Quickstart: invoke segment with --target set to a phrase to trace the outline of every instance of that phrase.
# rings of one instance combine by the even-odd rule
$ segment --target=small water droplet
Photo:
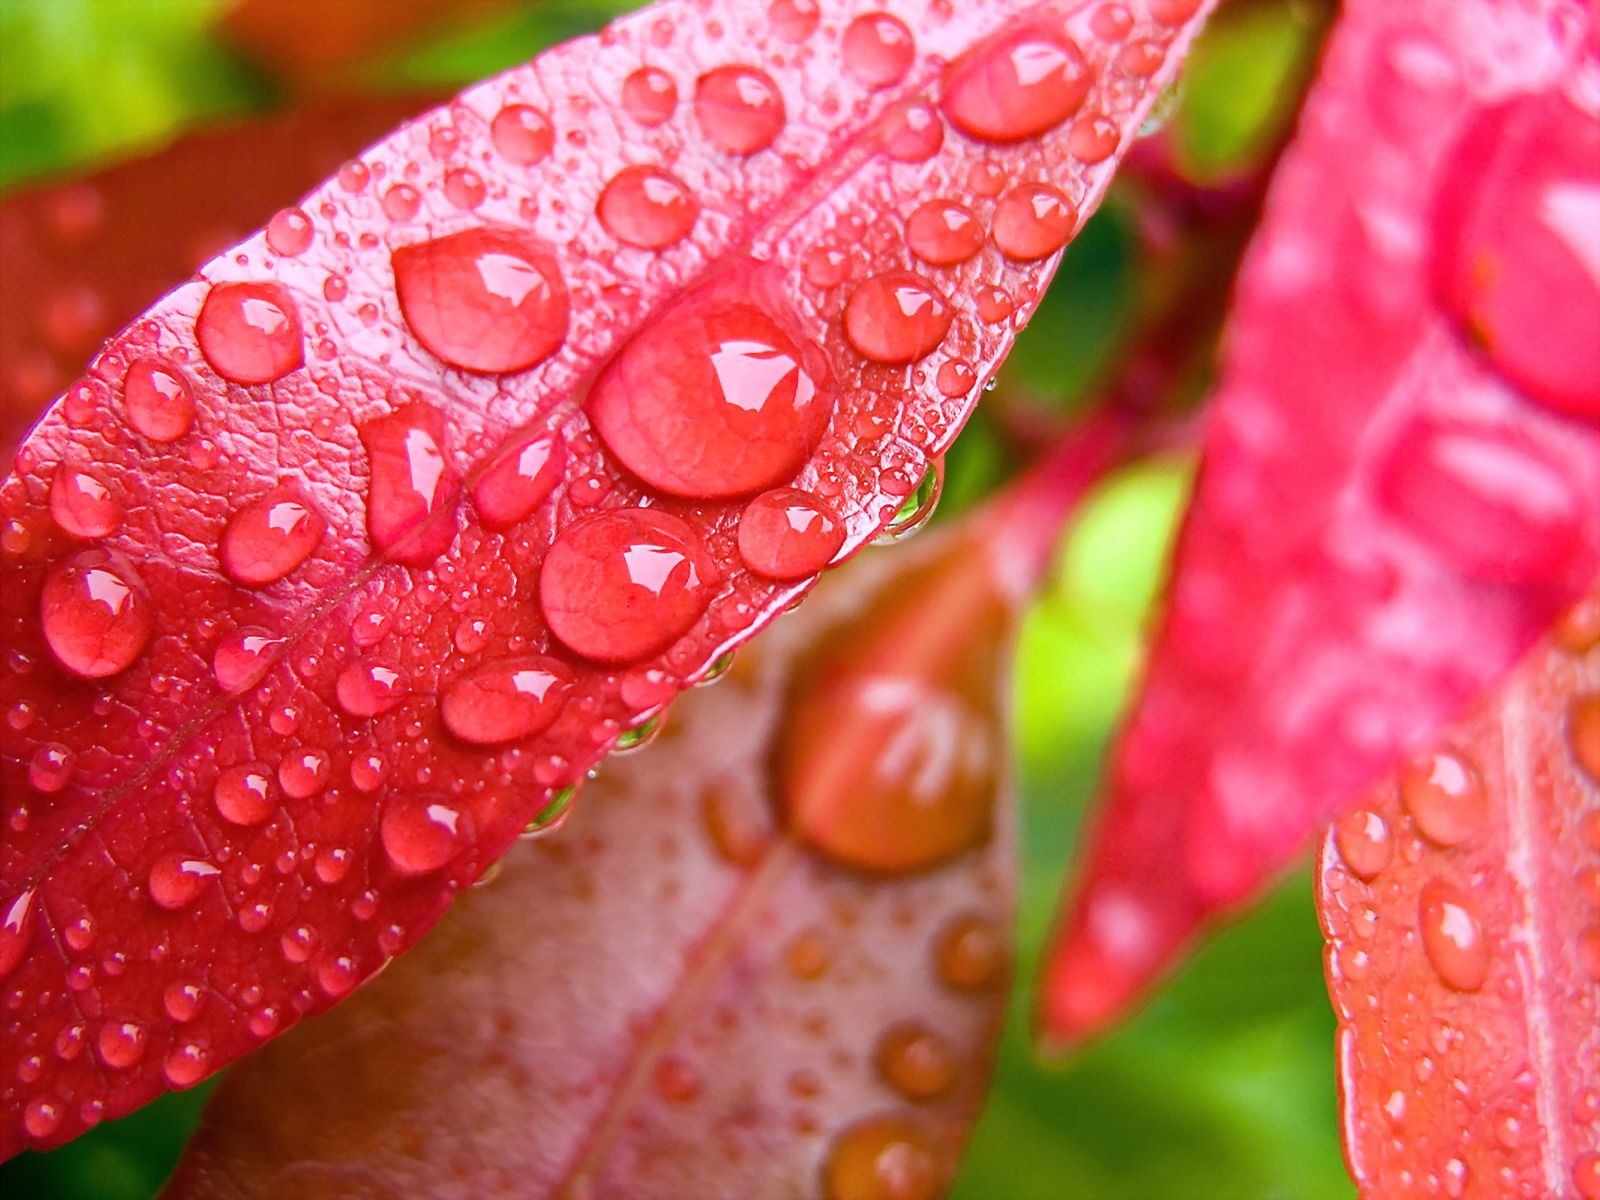
[[[381,202],[385,214],[393,221],[406,221],[415,217],[420,209],[421,197],[417,189],[408,184],[400,183],[391,187],[385,192]]]
[[[198,984],[181,981],[174,981],[165,988],[163,995],[163,1005],[170,1019],[181,1024],[192,1020],[199,1012],[203,1004],[205,996],[204,990]]]
[[[318,985],[325,995],[335,998],[345,995],[353,988],[357,980],[357,969],[353,960],[347,956],[336,956],[320,962],[315,973]]]
[[[646,66],[633,71],[624,81],[621,95],[624,109],[635,122],[648,128],[654,128],[668,121],[676,109],[678,101],[677,86],[671,75],[659,68]]]
[[[88,551],[52,568],[44,583],[41,599],[41,618],[44,637],[58,661],[69,671],[84,678],[105,678],[125,670],[136,660],[148,642],[154,627],[152,606],[126,566],[117,558],[98,551]]]
[[[896,271],[872,277],[855,290],[845,309],[845,334],[857,351],[872,361],[891,364],[909,363],[923,358],[939,346],[951,326],[952,314],[948,303],[931,282],[912,272]]]
[[[841,46],[844,66],[847,73],[860,83],[873,88],[883,87],[896,83],[905,76],[915,57],[915,43],[911,31],[901,19],[887,13],[866,13],[851,21],[844,31]]]
[[[1381,815],[1371,809],[1361,808],[1348,813],[1335,825],[1335,839],[1340,855],[1351,871],[1361,879],[1370,880],[1380,873],[1389,863],[1393,854],[1393,840],[1388,824]]]
[[[304,365],[302,330],[296,308],[287,291],[277,285],[262,283],[225,283],[212,286],[196,319],[195,333],[203,356],[215,371],[226,380],[243,385],[271,383]]]
[[[926,162],[936,154],[943,145],[945,134],[943,119],[935,108],[921,101],[914,101],[896,107],[886,114],[880,122],[878,134],[885,154],[894,161],[911,164]]]
[[[1102,162],[1113,154],[1120,142],[1120,135],[1116,122],[1103,114],[1089,112],[1076,120],[1069,136],[1069,149],[1074,157],[1085,163],[1092,164]]]
[[[944,472],[943,459],[934,459],[914,490],[907,496],[893,517],[874,541],[875,544],[891,544],[911,536],[926,525],[936,510],[942,491]]]
[[[807,40],[815,31],[820,21],[820,11],[816,0],[774,0],[769,9],[769,19],[779,37],[791,43],[798,43]]]
[[[943,82],[943,109],[955,127],[974,138],[1001,143],[1021,141],[1047,131],[1076,113],[1089,91],[1092,80],[1090,69],[1077,43],[1051,28],[1036,26],[1012,31],[962,56],[947,70]]]
[[[729,153],[747,155],[766,149],[777,137],[786,123],[785,105],[777,86],[767,73],[754,67],[731,65],[717,68],[701,76],[696,83],[694,112],[701,130],[714,145]]]
[[[29,1135],[37,1140],[49,1137],[59,1127],[62,1117],[62,1109],[56,1102],[42,1098],[35,1098],[28,1103],[24,1110],[24,1127]]]
[[[510,104],[500,110],[491,123],[490,131],[492,143],[500,155],[513,164],[527,166],[541,162],[550,154],[554,140],[554,130],[548,115],[540,109],[524,104]]]
[[[402,702],[408,693],[406,681],[398,670],[381,662],[358,660],[350,663],[342,670],[336,681],[335,694],[340,707],[351,716],[363,718],[375,717],[390,711]]]
[[[955,1080],[958,1066],[954,1052],[946,1040],[919,1023],[909,1022],[892,1027],[878,1044],[876,1062],[879,1073],[886,1083],[908,1099],[919,1102],[934,1099],[947,1092]]]
[[[700,211],[699,202],[678,177],[659,167],[634,166],[620,171],[604,188],[597,203],[597,214],[602,224],[611,235],[627,245],[645,249],[662,249],[683,239],[694,227]]]
[[[279,210],[268,220],[265,232],[268,245],[274,253],[286,257],[296,257],[310,248],[313,238],[313,225],[308,215],[301,208],[292,207]]]
[[[491,528],[504,528],[524,520],[543,502],[564,475],[565,454],[558,435],[531,429],[516,437],[501,451],[492,465],[482,473],[473,488],[473,502],[481,520]]]
[[[538,839],[558,829],[570,813],[577,791],[577,785],[569,785],[552,792],[547,802],[528,822],[519,836],[523,839]]]
[[[1444,750],[1403,769],[1400,782],[1401,798],[1408,812],[1424,836],[1437,845],[1448,847],[1461,843],[1478,831],[1486,818],[1487,802],[1483,780],[1475,766],[1453,753]]]
[[[71,536],[86,540],[98,539],[116,531],[123,519],[123,507],[106,484],[91,474],[72,467],[62,466],[55,473],[51,482],[49,500],[52,516],[58,526]]]
[[[1419,925],[1426,954],[1439,977],[1448,986],[1459,991],[1475,991],[1482,987],[1488,972],[1489,947],[1473,903],[1467,895],[1452,884],[1435,879],[1423,886],[1419,898]]]
[[[1012,261],[1029,262],[1044,258],[1061,248],[1074,231],[1078,217],[1077,209],[1059,190],[1045,184],[1029,184],[1014,188],[1005,193],[997,203],[992,225],[992,235],[998,248]]]
[[[495,374],[523,371],[541,362],[560,348],[567,336],[570,308],[567,289],[554,255],[539,242],[510,230],[478,227],[393,251],[392,260],[397,295],[406,324],[426,349],[446,363],[470,371]]]
[[[276,582],[301,566],[321,542],[326,530],[326,523],[316,509],[292,487],[282,487],[246,505],[235,514],[224,530],[219,545],[219,557],[224,570],[231,579],[245,586],[260,587]]]
[[[159,859],[151,869],[148,879],[148,889],[151,899],[162,908],[175,911],[186,907],[198,898],[208,880],[220,874],[217,868],[209,863],[179,854],[172,854]]]
[[[965,993],[990,992],[1004,979],[1008,958],[1006,943],[995,923],[981,917],[971,916],[958,919],[945,929],[940,938],[936,953],[938,972],[942,981],[953,990]]]
[[[134,1066],[143,1056],[147,1042],[147,1033],[141,1025],[130,1021],[113,1021],[101,1026],[97,1039],[98,1056],[109,1068],[124,1069]]]
[[[0,910],[0,978],[4,978],[19,965],[30,945],[34,926],[34,911],[35,889],[29,888],[15,897]]]
[[[793,489],[779,489],[761,494],[746,505],[739,519],[738,544],[741,559],[753,572],[773,579],[797,579],[814,574],[830,563],[842,546],[845,534],[842,524],[821,499],[809,493]]]
[[[1573,1179],[1579,1195],[1584,1200],[1600,1200],[1600,1152],[1586,1152],[1577,1156],[1573,1168]]]
[[[124,378],[123,397],[128,421],[139,434],[154,442],[167,443],[180,439],[192,429],[195,416],[195,406],[188,380],[175,369],[148,359],[139,359],[131,363]]]
[[[445,866],[460,852],[467,837],[467,821],[457,809],[440,800],[416,795],[400,795],[390,802],[381,819],[380,837],[389,862],[401,875],[418,875],[433,872]]]
[[[977,383],[977,374],[972,365],[962,360],[953,359],[941,364],[936,377],[936,385],[942,395],[952,398],[968,395]]]
[[[945,1173],[935,1141],[918,1120],[896,1114],[883,1114],[863,1120],[842,1133],[833,1143],[823,1172],[828,1200],[934,1200],[943,1190]]]
[[[307,799],[321,793],[327,787],[331,774],[331,764],[326,752],[316,749],[304,749],[292,752],[280,762],[278,772],[279,785],[287,796],[297,799]]]
[[[1600,785],[1600,692],[1578,695],[1570,702],[1567,719],[1567,740],[1574,760],[1596,785]],[[1600,815],[1591,813],[1589,819],[1590,843],[1593,848],[1600,850]]]
[[[66,746],[58,743],[49,743],[38,748],[30,760],[28,776],[30,785],[37,791],[44,794],[53,794],[62,790],[71,779],[74,768],[74,756]]]
[[[219,644],[213,656],[213,671],[219,687],[231,694],[237,694],[247,690],[259,682],[271,666],[279,649],[284,645],[284,639],[271,636],[265,629],[248,627],[229,634]]]
[[[968,207],[950,200],[931,200],[919,206],[906,221],[906,237],[908,248],[920,259],[934,265],[951,265],[969,260],[983,248],[985,235],[982,225]]]
[[[209,1054],[197,1044],[190,1043],[179,1047],[169,1054],[164,1063],[164,1074],[169,1083],[175,1088],[181,1089],[191,1087],[205,1077],[209,1071]]]
[[[447,452],[447,424],[443,412],[429,404],[416,401],[386,416],[365,421],[359,429],[369,466],[367,525],[372,544],[392,560],[413,565],[428,565],[448,548],[456,533],[455,513],[460,495],[460,477]]]
[[[457,737],[472,744],[489,745],[529,738],[543,731],[557,718],[569,695],[575,678],[563,663],[547,657],[531,656],[484,664],[456,678],[446,686],[441,699],[441,717],[446,727]]]

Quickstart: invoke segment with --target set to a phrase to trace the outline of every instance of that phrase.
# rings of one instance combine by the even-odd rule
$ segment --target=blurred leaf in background
[[[1063,1066],[1041,1064],[1032,1051],[1028,1024],[1031,978],[1112,726],[1137,666],[1144,627],[1191,474],[1187,462],[1158,461],[1126,472],[1101,491],[1064,547],[1058,578],[1026,624],[1015,673],[1016,740],[1025,836],[1018,984],[993,1093],[955,1192],[959,1200],[1319,1199],[1351,1196],[1338,1151],[1332,1056],[1333,1022],[1322,985],[1320,943],[1306,881],[1297,875],[1272,903],[1220,935],[1143,1015]],[[25,178],[105,164],[218,114],[262,111],[329,76],[268,65],[272,55],[239,53],[218,31],[228,0],[0,0],[0,189]],[[1293,115],[1293,82],[1313,52],[1316,0],[1235,0],[1207,37],[1170,119],[1195,179],[1243,170]],[[1137,258],[1128,221],[1113,203],[1084,230],[1008,367],[1005,383],[1068,410],[1100,382],[1138,303]],[[346,88],[391,92],[461,84],[495,73],[635,6],[623,0],[495,0],[429,26],[425,44],[396,47],[342,69]],[[133,1200],[154,1195],[197,1117],[205,1088],[172,1096],[48,1155],[25,1155],[0,1167],[0,1196]],[[954,515],[1015,469],[1019,448],[979,413],[950,455],[943,516]],[[307,11],[356,4],[384,11],[385,0],[267,0]]]

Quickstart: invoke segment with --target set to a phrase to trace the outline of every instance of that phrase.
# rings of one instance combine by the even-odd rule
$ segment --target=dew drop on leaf
[[[266,629],[247,627],[225,636],[215,650],[213,658],[213,672],[218,684],[225,692],[236,694],[247,690],[260,681],[270,667],[278,650],[284,645],[284,639],[272,636]]]
[[[548,157],[554,143],[554,131],[548,115],[538,108],[523,104],[509,104],[497,113],[490,126],[491,141],[499,154],[513,164],[527,166],[536,164]]]
[[[279,210],[270,218],[265,228],[266,241],[273,253],[286,257],[296,257],[310,248],[313,238],[313,225],[307,214],[296,206]]]
[[[934,265],[951,265],[967,261],[982,249],[985,238],[983,227],[971,210],[960,203],[943,199],[928,201],[919,206],[907,219],[906,234],[908,248],[920,259]]]
[[[1074,231],[1078,215],[1075,206],[1058,190],[1046,184],[1029,184],[1010,189],[998,200],[992,224],[992,236],[1000,251],[1014,261],[1029,262],[1044,258],[1061,248]]]
[[[879,132],[884,153],[894,161],[906,163],[922,163],[933,157],[943,145],[945,133],[944,123],[938,111],[928,104],[918,101],[898,106],[884,116]]]
[[[701,207],[684,182],[661,167],[637,166],[623,169],[606,185],[597,202],[597,214],[602,225],[616,239],[630,246],[646,249],[662,249],[683,239],[693,229]]]
[[[1419,898],[1419,925],[1426,954],[1439,978],[1449,987],[1459,991],[1472,992],[1481,988],[1487,976],[1489,949],[1478,915],[1470,898],[1456,886],[1440,880],[1433,880],[1423,886]]]
[[[820,12],[817,0],[773,0],[769,9],[769,18],[775,31],[780,38],[792,43],[798,43],[807,40],[815,31],[820,21]]]
[[[295,799],[306,799],[319,794],[327,787],[331,772],[331,764],[326,752],[316,749],[301,749],[293,751],[280,762],[278,769],[278,782],[285,795]]]
[[[1403,769],[1400,782],[1400,794],[1406,809],[1424,836],[1437,845],[1449,847],[1465,841],[1480,829],[1486,817],[1487,801],[1483,780],[1476,767],[1454,753],[1442,751]]]
[[[335,694],[340,707],[349,715],[357,717],[374,717],[390,711],[403,701],[408,691],[404,677],[395,668],[382,663],[362,660],[351,662],[342,670],[336,681]]]
[[[1363,880],[1369,880],[1377,876],[1391,861],[1393,854],[1393,839],[1388,824],[1380,814],[1368,808],[1358,808],[1344,815],[1335,825],[1335,840],[1341,857],[1350,871]]]
[[[163,1007],[169,1018],[180,1024],[188,1022],[197,1016],[204,1002],[205,994],[199,984],[180,980],[175,980],[167,985],[163,993]]]
[[[855,349],[868,359],[887,364],[911,363],[930,354],[943,340],[953,318],[947,301],[930,281],[912,272],[898,271],[877,275],[856,288],[845,309],[845,333]]]
[[[761,494],[746,505],[740,517],[738,532],[739,553],[746,566],[759,575],[777,579],[798,579],[817,573],[831,561],[843,544],[845,528],[819,497],[797,489],[779,489]]]
[[[52,517],[61,529],[75,538],[92,540],[107,536],[118,529],[123,519],[123,507],[104,482],[88,472],[62,465],[52,477],[49,500]]]
[[[137,359],[130,365],[124,378],[123,395],[125,409],[129,423],[142,436],[159,444],[179,440],[191,430],[195,416],[195,406],[188,380],[173,368],[148,359]]]
[[[281,488],[250,503],[236,513],[225,528],[219,546],[219,556],[224,571],[234,581],[246,586],[259,587],[278,581],[301,566],[321,542],[327,526],[318,512],[292,488]]]
[[[676,83],[667,72],[656,67],[646,66],[634,71],[624,80],[621,95],[623,108],[634,121],[647,128],[655,128],[670,119],[677,107],[678,99]]]
[[[151,869],[148,878],[148,889],[151,899],[161,908],[175,911],[186,907],[197,899],[209,879],[219,874],[218,868],[208,863],[180,855],[168,855],[158,860]]]
[[[211,287],[196,319],[195,334],[203,355],[216,373],[232,383],[251,385],[274,382],[303,365],[304,358],[302,331],[295,305],[284,288],[268,283],[223,283]]]
[[[473,502],[480,519],[491,528],[502,528],[518,523],[527,517],[543,502],[563,476],[565,457],[560,439],[554,434],[534,429],[512,439],[493,463],[479,477],[473,488]]]
[[[953,125],[973,138],[1001,143],[1021,141],[1047,131],[1076,113],[1087,95],[1092,81],[1088,64],[1076,43],[1062,34],[1041,26],[1013,31],[960,57],[946,72],[943,83],[943,109]]]
[[[128,668],[144,649],[152,633],[154,622],[151,604],[123,566],[102,552],[88,551],[54,567],[47,576],[41,595],[41,619],[44,636],[55,657],[68,670],[84,678],[105,678]]]
[[[143,1027],[132,1021],[111,1021],[101,1026],[96,1042],[99,1058],[106,1066],[117,1069],[124,1069],[134,1066],[143,1056],[147,1042],[147,1034]]]
[[[863,1121],[840,1134],[830,1148],[824,1174],[827,1200],[933,1200],[943,1191],[943,1174],[933,1141],[921,1124],[913,1118],[886,1113]]]
[[[694,112],[700,128],[712,144],[729,153],[747,155],[768,148],[783,129],[787,119],[783,99],[775,83],[764,71],[749,66],[731,65],[715,69],[701,76],[695,85]]]
[[[459,739],[477,745],[492,745],[531,737],[547,728],[558,716],[574,684],[571,671],[557,660],[539,655],[484,664],[449,682],[442,695],[440,709],[444,725]]]
[[[35,891],[31,888],[22,892],[0,908],[0,978],[4,978],[18,965],[29,947],[34,926],[34,911]]]
[[[458,810],[440,800],[412,794],[403,794],[396,797],[385,810],[380,825],[381,842],[390,864],[402,875],[421,875],[440,869],[453,859],[461,848],[466,832],[464,819]]]
[[[189,1043],[174,1049],[166,1058],[163,1067],[165,1077],[172,1086],[179,1089],[191,1087],[205,1077],[209,1069],[209,1055],[200,1045]]]
[[[447,422],[442,412],[431,405],[417,401],[389,415],[364,422],[359,430],[369,464],[367,526],[373,545],[393,560],[419,566],[429,564],[451,544],[457,530],[452,516],[460,496],[459,476],[446,451]]]
[[[883,1080],[907,1099],[920,1102],[934,1099],[948,1091],[956,1078],[958,1065],[950,1044],[938,1034],[917,1022],[908,1022],[891,1028],[879,1043],[876,1058],[877,1069]]]
[[[41,1098],[35,1098],[29,1102],[24,1111],[24,1127],[30,1136],[41,1139],[47,1137],[56,1130],[60,1123],[62,1115],[61,1107],[57,1103]]]
[[[38,748],[30,760],[28,775],[30,786],[42,794],[53,794],[62,790],[70,780],[74,769],[74,758],[69,748],[59,743],[49,743]]]
[[[964,993],[977,993],[991,990],[1000,984],[1004,977],[1008,956],[1004,937],[992,921],[979,917],[964,917],[956,920],[942,932],[936,950],[937,968],[941,980],[953,990]]]
[[[845,70],[852,78],[869,87],[883,87],[899,82],[909,69],[915,56],[915,43],[912,33],[903,21],[887,12],[865,13],[851,21],[844,31],[842,42],[842,53]]]

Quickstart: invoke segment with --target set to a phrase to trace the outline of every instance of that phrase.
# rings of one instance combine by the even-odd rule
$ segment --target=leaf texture
[[[1323,845],[1318,882],[1330,990],[1340,1022],[1338,1048],[1346,1157],[1364,1197],[1594,1197],[1600,1194],[1600,601],[1591,600],[1431,753],[1416,761],[1339,821]]]
[[[1193,0],[1128,5],[902,2],[883,12],[782,0],[772,5],[661,3],[477,87],[398,131],[168,296],[112,341],[33,430],[0,494],[9,537],[0,569],[0,711],[8,835],[0,854],[4,1052],[29,1068],[1,1082],[0,1153],[55,1144],[168,1088],[189,1086],[350,990],[414,941],[529,823],[556,810],[599,757],[890,520],[958,429],[1177,61],[1206,6]],[[802,537],[770,518],[796,488],[822,521]]]
[[[1040,998],[1045,1037],[1071,1043],[1112,1021],[1179,957],[1209,916],[1244,904],[1331,818],[1492,685],[1600,571],[1600,222],[1568,220],[1600,195],[1594,8],[1569,3],[1435,2],[1395,5],[1373,1],[1347,4],[1241,276],[1194,504],[1181,538],[1164,620],[1141,693],[1111,763],[1105,805]]]

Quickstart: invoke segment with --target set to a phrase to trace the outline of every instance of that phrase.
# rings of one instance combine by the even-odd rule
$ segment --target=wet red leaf
[[[1326,971],[1339,1022],[1339,1069],[1346,1156],[1363,1196],[1600,1197],[1600,599],[1591,600],[1435,749],[1338,821],[1323,847],[1318,881],[1321,918],[1329,940]]]
[[[169,1087],[186,1087],[346,992],[403,949],[614,744],[805,590],[824,556],[796,575],[786,545],[740,557],[739,514],[762,488],[800,489],[839,526],[841,555],[875,536],[948,443],[1046,284],[1056,258],[1014,263],[992,248],[943,269],[912,258],[901,220],[927,199],[957,195],[985,225],[1009,187],[1047,182],[1082,215],[1100,200],[1120,150],[1168,80],[1205,4],[1171,0],[1107,11],[1088,3],[904,3],[847,22],[841,4],[660,4],[488,82],[394,134],[151,309],[103,351],[29,436],[0,492],[7,537],[0,578],[5,821],[0,894],[16,921],[0,1034],[40,1071],[4,1080],[0,1151],[56,1143]],[[770,455],[730,500],[684,431],[634,442],[589,423],[585,402],[617,375],[646,380],[671,405],[710,360],[730,425],[771,398],[829,419],[790,430],[795,456]],[[628,80],[647,63],[745,65],[767,82],[707,104],[689,76],[669,80],[683,103],[630,116]],[[132,414],[153,392],[195,413],[191,430],[166,442],[141,431]],[[1131,75],[1115,64],[1129,38],[1165,54],[1159,70]],[[783,120],[767,149],[728,150],[780,104]],[[924,386],[954,360],[971,368],[965,395]],[[538,497],[550,455],[529,450],[545,434],[560,444],[564,474]],[[137,1052],[99,1053],[101,1030],[138,1026]],[[54,520],[56,487],[65,512],[98,512],[99,537]],[[727,342],[698,339],[725,316],[743,331]],[[664,348],[639,335],[671,325],[682,340]]]
[[[5,277],[6,299],[0,315],[0,462],[9,466],[13,449],[29,425],[74,379],[97,346],[204,261],[264,221],[397,122],[429,105],[428,99],[414,98],[333,102],[192,133],[151,154],[72,181],[23,189],[0,200],[0,265]],[[177,439],[187,422],[160,396],[129,415],[150,414],[140,431],[158,442]]]
[[[1071,1042],[1115,1019],[1184,950],[1208,916],[1241,905],[1302,850],[1317,828],[1460,713],[1519,657],[1600,570],[1600,240],[1600,221],[1579,221],[1600,195],[1594,79],[1600,68],[1592,7],[1554,0],[1523,6],[1441,0],[1404,5],[1371,0],[1347,5],[1241,278],[1197,496],[1181,540],[1166,615],[1141,696],[1111,765],[1107,802],[1041,998],[1045,1036]]]
[[[608,763],[557,836],[514,847],[491,883],[466,896],[417,950],[355,999],[240,1065],[222,1086],[168,1191],[172,1197],[435,1195],[448,1183],[471,1195],[736,1196],[929,1197],[942,1191],[981,1099],[1005,1003],[1014,877],[1014,817],[1007,799],[1006,666],[1014,623],[1061,515],[1115,449],[1110,434],[1096,429],[1011,498],[900,551],[858,559],[748,652],[715,688],[685,697],[648,753]],[[820,738],[811,715],[824,707],[833,718]]]

